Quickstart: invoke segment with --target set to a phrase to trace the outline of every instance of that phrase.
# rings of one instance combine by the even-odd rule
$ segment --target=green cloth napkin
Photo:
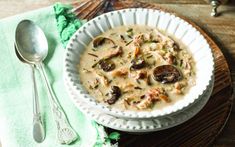
[[[72,36],[77,30],[79,28],[87,21],[85,20],[81,20],[77,19],[77,17],[71,12],[70,11],[73,7],[71,5],[67,5],[59,3],[57,3],[54,5],[54,9],[56,17],[57,23],[57,27],[61,42],[65,48],[69,40]]]
[[[42,78],[38,72],[36,72],[38,90],[39,94],[41,110],[46,128],[46,136],[45,141],[39,144],[34,141],[32,135],[33,108],[32,105],[32,87],[31,70],[29,66],[20,62],[15,55],[14,46],[14,39],[15,29],[17,25],[21,20],[26,19],[32,20],[42,28],[47,38],[49,47],[49,53],[44,63],[53,89],[61,104],[64,109],[71,124],[80,137],[72,146],[79,146],[83,147],[96,146],[101,146],[105,140],[106,134],[102,126],[98,125],[80,112],[70,100],[69,96],[67,95],[63,81],[63,75],[62,70],[64,49],[60,41],[56,25],[57,25],[53,8],[52,6],[11,17],[0,20],[0,96],[0,139],[3,147],[31,147],[38,146],[43,147],[68,146],[66,145],[58,145],[56,137],[56,127],[49,105],[47,91],[45,87]]]

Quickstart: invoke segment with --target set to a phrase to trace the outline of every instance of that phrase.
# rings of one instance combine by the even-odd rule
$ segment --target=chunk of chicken
[[[111,73],[113,77],[123,77],[128,75],[128,71],[130,71],[126,68],[121,68],[116,70],[115,70]]]
[[[140,35],[135,35],[133,40],[134,46],[138,47],[142,46],[141,45],[144,41],[144,35],[142,34],[138,34]]]
[[[146,109],[152,106],[155,101],[162,100],[168,103],[169,101],[170,103],[170,100],[167,95],[167,94],[163,88],[152,88],[154,89],[150,89],[146,94],[146,98],[141,101],[141,102],[136,105],[137,108],[140,109]]]
[[[141,110],[146,109],[152,106],[153,102],[153,99],[150,97],[148,97],[146,98],[136,105],[137,108]]]
[[[174,88],[173,92],[176,94],[183,94],[183,89],[184,91],[185,86],[187,86],[187,82],[183,82],[185,81],[181,82],[177,82],[174,84]]]
[[[108,78],[100,72],[95,72],[96,77],[99,79],[100,83],[102,83],[102,85],[107,86],[108,86],[110,82]]]
[[[126,83],[122,85],[121,84],[121,88],[123,91],[125,93],[133,91],[133,90],[135,86],[134,84],[130,83]]]
[[[143,43],[151,41],[155,41],[153,40],[152,39],[152,33],[140,33],[142,34],[135,35],[133,41],[133,42],[136,47],[140,47]]]
[[[169,47],[173,47],[174,43],[174,41],[167,36],[163,35],[161,32],[156,29],[154,29],[155,38],[154,36],[153,40],[154,39],[159,42],[162,42]]]
[[[165,54],[167,55],[164,56],[165,61],[169,64],[171,65],[176,63],[176,57],[169,52]]]

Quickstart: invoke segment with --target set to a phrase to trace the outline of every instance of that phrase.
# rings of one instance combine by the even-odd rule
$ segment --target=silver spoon
[[[48,53],[48,45],[47,40],[42,30],[35,24],[32,21],[28,20],[22,20],[18,25],[16,29],[15,39],[16,41],[16,46],[19,53],[24,60],[28,62],[36,65],[39,69],[45,81],[48,92],[50,96],[51,109],[52,109],[53,114],[57,127],[57,136],[59,143],[64,144],[69,144],[75,141],[78,137],[76,133],[70,125],[65,114],[65,113],[59,103],[51,87],[44,68],[43,62],[42,62],[46,57]]]
[[[23,59],[18,52],[18,51],[15,45],[14,44],[16,56],[18,57],[18,59],[24,63],[26,63],[30,64],[31,69],[32,71],[33,87],[33,137],[36,142],[40,143],[44,141],[45,137],[45,132],[44,127],[43,125],[41,116],[40,111],[37,88],[36,84],[35,75],[35,68],[33,64],[29,63]]]

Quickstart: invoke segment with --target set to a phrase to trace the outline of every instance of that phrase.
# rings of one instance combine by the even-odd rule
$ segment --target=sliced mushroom
[[[115,103],[121,95],[121,91],[119,87],[117,86],[112,86],[111,89],[110,93],[109,93],[111,97],[111,98],[107,100],[107,103],[111,105]]]
[[[108,43],[106,44],[110,44],[115,45],[114,41],[112,39],[105,37],[97,37],[93,42],[93,47],[96,48],[102,45]]]
[[[163,66],[159,66],[154,69],[153,74],[155,80],[164,84],[167,83],[174,83],[178,81],[182,78],[182,76],[179,70],[175,67],[171,65],[161,65]]]
[[[110,60],[101,60],[99,63],[100,68],[104,71],[107,72],[114,70],[115,68],[116,67],[114,62]]]
[[[113,50],[105,56],[98,61],[93,64],[92,67],[93,68],[94,68],[98,65],[96,64],[100,64],[100,62],[104,61],[102,60],[107,60],[122,54],[123,52],[122,47],[118,46],[117,49]]]
[[[123,52],[123,50],[121,46],[116,46],[118,47],[114,50],[113,50],[104,57],[104,59],[108,59],[121,55]]]
[[[140,69],[146,66],[146,63],[144,59],[140,57],[138,58],[136,58],[131,61],[131,65],[130,69],[134,70],[139,69]]]

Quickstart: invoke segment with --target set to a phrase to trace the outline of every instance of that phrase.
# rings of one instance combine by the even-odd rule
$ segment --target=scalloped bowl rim
[[[195,29],[192,25],[180,18],[172,14],[163,11],[151,9],[141,8],[132,8],[128,9],[125,9],[109,12],[101,15],[89,21],[76,31],[69,41],[67,45],[64,60],[64,65],[65,73],[68,78],[68,82],[72,85],[73,90],[77,92],[82,95],[81,100],[86,102],[86,103],[99,109],[108,114],[120,117],[133,118],[148,118],[165,116],[179,111],[193,103],[203,94],[208,87],[214,73],[214,60],[213,56],[212,51],[206,39],[201,35],[199,31]],[[167,25],[168,32],[170,23],[175,21],[179,23],[175,30],[174,34],[169,33],[177,38],[176,34],[179,28],[187,28],[184,33],[180,40],[184,43],[182,39],[186,38],[187,34],[192,35],[187,32],[191,31],[196,36],[193,40],[192,39],[188,47],[191,52],[194,51],[196,52],[192,54],[195,61],[195,56],[200,62],[200,67],[196,61],[196,80],[200,79],[199,80],[200,84],[200,88],[197,82],[183,98],[172,105],[159,110],[156,109],[151,111],[139,111],[123,110],[111,107],[107,105],[101,103],[97,101],[90,95],[87,92],[80,82],[77,66],[79,63],[79,59],[75,59],[74,54],[80,55],[85,48],[86,44],[90,42],[87,38],[91,39],[99,34],[92,35],[94,29],[89,29],[92,27],[96,27],[100,30],[100,34],[105,31],[114,27],[122,25],[131,24],[140,24],[137,21],[137,17],[146,13],[145,17],[146,21],[145,23],[149,23],[150,16],[154,16],[158,17],[156,27],[161,30],[160,27],[164,26],[164,22],[162,22],[162,26],[159,25],[161,18],[166,18],[170,19]],[[119,16],[120,20],[120,25],[116,25],[115,22],[117,20],[112,20],[115,15]],[[193,48],[192,44],[197,44],[196,43],[203,44],[201,48],[191,49]],[[200,71],[199,69],[205,65],[204,59],[208,63],[206,66],[206,71]],[[134,22],[130,22],[130,17],[127,19],[124,18],[128,16],[132,13]],[[82,49],[78,48],[82,46],[84,47]]]

